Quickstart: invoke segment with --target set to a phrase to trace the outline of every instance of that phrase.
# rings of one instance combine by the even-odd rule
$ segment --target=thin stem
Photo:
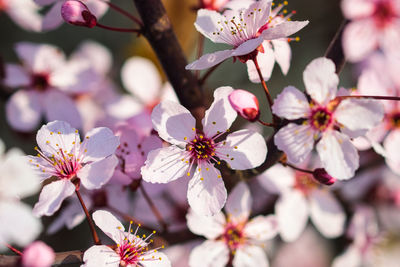
[[[199,33],[198,44],[197,59],[198,59],[202,56],[204,48],[204,39],[205,41],[204,35],[203,35]],[[198,80],[200,75],[200,70],[196,70],[195,75]]]
[[[21,256],[22,254],[22,252],[10,245],[11,244],[5,243],[6,246],[17,255]]]
[[[274,127],[275,129],[276,125],[277,124],[272,123],[268,123],[263,121],[259,119],[257,121],[261,124],[265,126],[272,127]]]
[[[97,23],[96,25],[97,27],[112,31],[121,32],[129,32],[136,33],[140,34],[141,32],[141,30],[139,29],[130,29],[122,28],[112,27],[100,24],[101,23]]]
[[[97,245],[101,245],[101,243],[97,233],[92,219],[86,207],[78,189],[75,190],[75,191],[81,205],[88,221],[89,225],[92,235],[94,242]]]
[[[161,214],[159,210],[157,208],[154,203],[149,196],[144,188],[142,184],[140,185],[140,189],[144,197],[148,203],[153,213],[157,219],[163,230],[163,232],[166,232],[168,230],[168,226],[163,219]]]
[[[203,85],[205,82],[209,77],[222,63],[222,62],[218,64],[209,69],[203,76],[199,81],[199,85]]]
[[[120,13],[125,16],[129,18],[140,26],[142,27],[143,26],[143,22],[139,19],[136,17],[132,15],[128,12],[124,10],[116,5],[108,1],[103,0],[101,1],[109,5],[109,7]]]
[[[268,100],[271,111],[272,114],[272,110],[271,108],[273,104],[273,100],[272,99],[269,91],[265,81],[262,75],[258,62],[256,57],[254,57],[253,60],[254,63],[258,74],[262,85],[264,89],[266,96]]]
[[[289,163],[285,162],[280,162],[285,166],[287,166],[295,170],[306,173],[313,174],[313,171],[300,168],[293,165]]]
[[[366,98],[371,99],[369,98],[380,100],[385,100],[400,101],[400,97],[392,96],[380,96],[362,95],[353,95],[349,96],[342,96],[336,97],[341,100],[349,98],[359,98],[361,99]]]

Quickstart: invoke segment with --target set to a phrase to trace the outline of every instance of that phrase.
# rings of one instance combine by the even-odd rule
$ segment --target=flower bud
[[[259,109],[259,105],[258,100],[255,95],[252,94],[244,90],[238,89],[239,90],[234,90],[228,97],[230,103],[234,109],[234,110],[238,112],[239,115],[248,120],[252,122],[257,120],[258,119],[260,114]]]
[[[327,185],[331,185],[335,183],[336,182],[336,178],[333,177],[328,174],[324,168],[318,168],[313,171],[313,176],[319,183]]]
[[[21,259],[23,267],[50,267],[54,262],[55,258],[55,254],[52,248],[51,248],[47,245],[41,241],[36,241],[32,243],[23,251]]]
[[[92,28],[96,26],[97,22],[97,18],[93,15],[85,4],[80,1],[76,0],[69,0],[63,3],[61,10],[61,14],[64,20],[69,23],[74,25],[87,27]]]

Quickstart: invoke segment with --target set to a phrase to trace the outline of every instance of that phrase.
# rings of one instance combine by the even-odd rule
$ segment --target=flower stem
[[[282,165],[283,164],[285,166],[287,166],[295,170],[305,173],[313,174],[313,171],[300,168],[293,165],[289,163],[280,161]]]
[[[265,126],[272,127],[274,127],[275,129],[276,125],[277,124],[272,123],[268,123],[263,121],[259,119],[257,121],[261,124]]]
[[[97,245],[101,245],[101,243],[97,233],[95,229],[94,223],[86,207],[78,189],[75,190],[75,191],[81,205],[88,221],[89,225],[92,235],[94,242]]]
[[[218,64],[209,69],[203,76],[199,81],[199,84],[200,86],[203,85],[210,75],[220,66],[222,62]]]
[[[128,12],[124,10],[116,5],[108,1],[102,0],[101,1],[107,4],[111,8],[118,12],[127,17],[136,23],[140,26],[142,27],[143,26],[143,22],[139,19],[136,17],[132,15]]]
[[[254,63],[258,74],[262,85],[264,89],[267,99],[268,100],[271,111],[272,114],[272,110],[271,108],[273,104],[273,101],[270,94],[269,90],[263,77],[261,71],[256,57],[255,57],[252,59]]]
[[[96,24],[97,27],[112,31],[121,32],[129,32],[136,33],[140,34],[141,32],[141,30],[139,29],[134,29],[120,28],[107,26],[99,23]]]
[[[22,252],[10,245],[11,244],[5,243],[6,246],[12,251],[16,254],[20,256],[22,255]]]
[[[336,97],[341,100],[349,98],[356,98],[361,99],[365,98],[370,99],[385,100],[400,101],[400,97],[392,96],[380,96],[362,95],[353,95],[349,96],[342,96]]]
[[[144,197],[148,203],[153,213],[157,219],[162,228],[163,233],[164,232],[168,231],[168,226],[163,219],[161,214],[159,210],[157,208],[154,203],[149,196],[144,188],[142,184],[140,185],[140,189]]]

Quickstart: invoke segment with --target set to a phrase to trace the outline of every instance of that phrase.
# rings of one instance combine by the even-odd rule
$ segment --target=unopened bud
[[[41,241],[35,241],[25,248],[22,254],[21,260],[22,264],[23,267],[50,267],[54,262],[55,258],[55,254],[52,248],[51,248],[47,245]]]
[[[318,168],[313,171],[313,176],[319,183],[327,185],[331,185],[335,183],[336,182],[336,178],[333,177],[328,174],[324,168]]]
[[[76,0],[69,0],[63,3],[61,10],[61,14],[64,20],[70,24],[92,28],[96,26],[97,22],[97,18],[93,15],[85,4],[80,1]]]
[[[260,114],[259,109],[259,105],[258,100],[255,95],[244,90],[238,89],[232,92],[228,97],[229,100],[231,105],[238,114],[244,118],[252,122],[257,120],[258,119]]]

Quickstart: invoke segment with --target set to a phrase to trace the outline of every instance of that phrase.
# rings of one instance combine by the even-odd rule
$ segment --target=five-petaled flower
[[[114,248],[104,245],[94,245],[85,252],[83,258],[84,264],[81,266],[88,267],[99,267],[103,266],[108,267],[116,267],[120,266],[133,267],[139,266],[148,267],[154,266],[165,267],[171,266],[170,262],[166,255],[160,252],[156,249],[149,250],[148,247],[153,241],[151,237],[155,232],[146,237],[144,234],[142,239],[138,234],[138,226],[134,232],[131,228],[132,222],[131,222],[128,230],[126,233],[123,225],[108,211],[100,210],[93,213],[93,218],[97,226],[118,245]]]
[[[220,211],[226,201],[227,193],[219,170],[215,168],[214,164],[220,165],[220,160],[225,160],[231,168],[241,170],[253,168],[260,165],[266,159],[267,149],[265,141],[261,135],[253,131],[245,129],[229,134],[224,141],[222,135],[229,132],[229,128],[237,116],[236,112],[231,106],[228,100],[228,95],[234,90],[230,87],[220,87],[214,93],[214,101],[211,106],[206,112],[202,121],[203,127],[202,131],[195,128],[196,124],[195,119],[188,110],[179,104],[171,101],[164,101],[154,108],[152,115],[153,126],[161,138],[173,145],[171,146],[151,151],[141,171],[144,180],[153,183],[167,183],[186,175],[192,177],[189,183],[187,196],[189,204],[196,212],[205,215],[211,215]],[[194,166],[198,166],[193,172]]]
[[[43,180],[53,177],[57,178],[57,180],[45,185],[35,206],[33,211],[35,215],[40,216],[45,215],[49,216],[59,209],[63,200],[73,194],[80,184],[90,190],[99,188],[106,183],[111,177],[118,162],[118,160],[114,153],[119,144],[119,138],[115,136],[110,129],[103,127],[95,128],[88,132],[83,141],[81,143],[78,131],[65,122],[61,121],[53,121],[41,127],[36,137],[39,148],[35,148],[38,152],[37,156],[29,156],[29,160],[33,167]]]
[[[312,150],[317,141],[316,148],[323,166],[329,174],[338,179],[348,179],[354,176],[355,171],[359,165],[359,157],[356,149],[349,139],[363,135],[382,120],[384,111],[381,103],[371,99],[347,99],[341,100],[336,98],[339,79],[335,72],[335,65],[331,60],[324,58],[317,58],[307,66],[303,74],[303,78],[307,93],[311,99],[310,103],[304,94],[293,86],[286,87],[278,96],[272,108],[273,113],[288,120],[303,120],[301,125],[291,122],[286,126],[280,129],[274,138],[276,146],[286,153],[289,161],[296,164],[304,161]]]

